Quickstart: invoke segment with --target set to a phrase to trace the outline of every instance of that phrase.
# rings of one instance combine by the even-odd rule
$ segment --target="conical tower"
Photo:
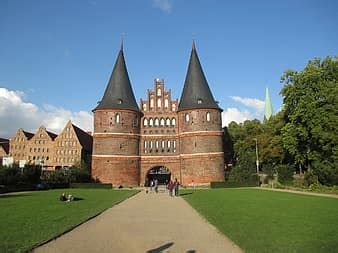
[[[193,44],[188,68],[183,90],[178,108],[180,148],[181,170],[181,180],[183,184],[188,184],[193,181],[197,184],[208,184],[213,181],[224,181],[224,156],[222,140],[223,135],[221,119],[221,114],[222,110],[214,99],[203,71],[199,60],[194,41]]]
[[[268,88],[266,86],[265,99],[265,107],[264,120],[269,120],[273,113],[273,111],[270,95]]]
[[[110,78],[102,99],[93,111],[94,115],[93,150],[92,161],[92,177],[104,183],[112,183],[114,187],[121,185],[126,186],[139,184],[140,170],[139,142],[140,126],[140,119],[142,115],[136,102],[130,81],[124,57],[122,44]]]

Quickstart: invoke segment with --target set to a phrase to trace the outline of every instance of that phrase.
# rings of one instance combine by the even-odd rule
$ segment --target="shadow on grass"
[[[181,193],[178,195],[183,196],[193,194],[193,192],[189,192],[185,193]]]
[[[31,196],[31,194],[25,193],[18,194],[14,193],[16,194],[10,193],[12,194],[8,194],[4,193],[6,194],[0,194],[0,198],[4,198],[19,197],[24,197]]]
[[[175,243],[171,242],[169,243],[167,243],[156,248],[148,250],[148,251],[145,252],[147,253],[160,253],[169,248]]]

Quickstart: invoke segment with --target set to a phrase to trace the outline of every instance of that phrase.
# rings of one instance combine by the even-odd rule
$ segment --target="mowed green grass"
[[[294,194],[290,193],[266,191],[255,189],[212,189],[208,190],[183,191],[182,196],[204,217],[238,245],[246,252],[279,252],[283,253],[292,252],[326,252],[338,252],[338,199]]]
[[[87,189],[68,189],[64,190],[54,190],[25,193],[17,193],[13,195],[0,195],[0,252],[24,252],[31,249],[33,246],[59,235],[91,217],[136,193],[138,191],[128,190]],[[81,200],[66,203],[59,201],[59,197],[62,191],[83,199]]]

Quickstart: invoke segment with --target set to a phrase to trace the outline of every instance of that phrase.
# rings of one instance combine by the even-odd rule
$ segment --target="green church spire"
[[[265,107],[264,120],[269,120],[273,113],[272,105],[270,95],[268,88],[266,88],[265,101]]]

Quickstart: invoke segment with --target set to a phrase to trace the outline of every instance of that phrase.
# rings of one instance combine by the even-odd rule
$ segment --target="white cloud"
[[[264,111],[265,103],[264,101],[254,98],[242,98],[238,96],[230,96],[230,98],[237,102],[238,102],[245,105],[245,106],[250,107],[255,109],[259,112],[263,112]]]
[[[24,99],[25,94],[20,91],[14,91],[4,88],[0,88],[0,137],[9,137],[13,136],[18,128],[22,128],[28,131],[35,132],[39,126],[43,125],[49,130],[58,133],[63,129],[68,120],[70,120],[76,125],[86,131],[92,131],[93,122],[93,118],[90,113],[85,111],[73,112],[60,107],[56,107],[51,105],[46,105],[41,108],[32,103],[25,102]]]
[[[172,5],[173,7],[172,0],[152,0],[152,4],[153,8],[156,8],[168,13],[170,13],[172,10]]]
[[[244,122],[246,120],[250,120],[254,118],[248,110],[241,111],[236,108],[227,108],[226,110],[222,112],[222,126],[228,126],[229,123],[233,121],[237,122],[238,123]]]

